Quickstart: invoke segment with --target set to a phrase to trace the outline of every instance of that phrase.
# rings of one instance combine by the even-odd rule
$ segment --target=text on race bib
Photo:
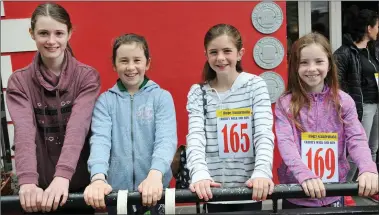
[[[303,132],[301,135],[301,153],[303,161],[308,167],[316,176],[320,177],[323,182],[339,182],[338,165],[338,133],[323,133]]]
[[[254,148],[252,144],[252,108],[240,108],[238,109],[234,109],[216,110],[217,122],[217,137],[218,141],[219,153],[220,158],[240,158],[253,157]]]

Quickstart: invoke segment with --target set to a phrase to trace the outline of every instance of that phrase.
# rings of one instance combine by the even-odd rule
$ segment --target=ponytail
[[[216,78],[216,73],[210,66],[208,62],[209,61],[206,61],[203,69],[203,80],[204,82],[208,82]]]
[[[244,71],[243,70],[241,60],[239,60],[238,62],[237,60],[236,67],[236,71],[240,73]]]
[[[73,58],[74,56],[74,54],[72,49],[69,43],[68,42],[66,48],[72,56]]]

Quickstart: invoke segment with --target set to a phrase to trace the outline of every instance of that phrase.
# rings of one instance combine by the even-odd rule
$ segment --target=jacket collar
[[[329,86],[326,85],[328,84],[324,84],[324,87],[322,91],[317,93],[308,93],[309,98],[313,101],[317,102],[318,101],[324,101],[324,100],[329,94],[330,90]]]
[[[64,58],[62,66],[62,70],[59,77],[54,77],[43,64],[41,57],[41,53],[37,52],[32,63],[33,73],[32,78],[44,88],[49,91],[59,90],[60,91],[64,91],[68,88],[72,81],[73,76],[74,78],[76,60],[67,49],[64,53]]]

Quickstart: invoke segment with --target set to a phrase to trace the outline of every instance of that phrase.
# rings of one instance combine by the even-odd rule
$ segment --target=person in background
[[[343,36],[343,45],[335,51],[334,56],[337,62],[339,83],[342,90],[346,92],[354,99],[356,106],[359,120],[361,121],[368,139],[372,159],[375,163],[379,144],[379,124],[378,120],[379,98],[378,82],[376,77],[379,72],[379,56],[375,49],[375,40],[377,39],[379,23],[379,18],[377,13],[367,9],[359,11],[358,16],[353,16],[348,33]],[[351,167],[346,180],[350,182],[355,180],[357,168],[350,156],[349,161]],[[352,206],[356,204],[350,195],[344,198],[346,206]],[[375,195],[371,197],[374,201],[379,201],[379,196]]]
[[[89,183],[89,176],[86,164],[89,154],[88,134],[93,108],[100,89],[100,77],[98,72],[93,68],[80,62],[75,58],[69,45],[69,41],[72,35],[72,25],[68,12],[61,6],[55,3],[45,3],[40,5],[32,12],[30,34],[35,42],[38,50],[31,64],[24,68],[14,72],[8,80],[7,97],[8,110],[14,123],[15,131],[14,143],[15,147],[15,159],[18,181],[20,187],[19,192],[21,207],[27,212],[48,212],[57,210],[58,206],[64,206],[69,192],[82,192]],[[84,213],[93,213],[92,208],[78,212],[72,211],[62,211],[63,214]]]
[[[272,130],[273,120],[271,104],[265,81],[258,76],[243,71],[241,61],[244,51],[243,45],[240,33],[235,27],[227,24],[219,24],[210,28],[206,34],[204,40],[205,55],[207,59],[203,72],[203,78],[204,84],[194,84],[188,94],[187,108],[189,120],[189,126],[187,138],[187,166],[189,170],[191,179],[190,190],[196,192],[199,198],[208,201],[212,199],[211,187],[235,188],[245,186],[253,188],[252,201],[242,202],[212,202],[206,205],[208,212],[223,212],[261,210],[262,206],[261,200],[265,200],[273,191],[272,170],[274,142],[274,135]]]
[[[338,86],[337,70],[329,42],[324,36],[318,33],[311,33],[300,38],[292,47],[289,65],[288,87],[286,92],[279,98],[275,111],[275,126],[279,149],[283,162],[278,170],[280,184],[300,184],[310,199],[283,199],[282,208],[287,209],[306,207],[343,207],[342,197],[326,197],[324,182],[345,182],[349,166],[346,155],[346,150],[348,150],[352,159],[359,166],[359,175],[358,179],[360,196],[370,196],[378,193],[378,174],[375,164],[371,158],[366,136],[363,128],[358,119],[354,101],[348,94],[340,90]]]
[[[175,107],[171,94],[149,79],[146,75],[151,63],[149,47],[144,37],[136,34],[126,34],[118,37],[114,42],[112,59],[114,71],[118,73],[119,78],[114,86],[107,91],[101,94],[94,107],[91,130],[93,134],[90,141],[90,147],[91,151],[88,165],[91,175],[91,184],[85,189],[84,196],[86,203],[95,208],[105,208],[104,196],[110,193],[112,189],[119,190],[139,191],[142,195],[142,205],[128,207],[128,214],[143,214],[147,211],[151,214],[164,214],[164,206],[156,203],[162,198],[163,188],[167,188],[172,177],[170,166],[177,147],[177,135]],[[108,207],[108,214],[117,214],[116,207]]]

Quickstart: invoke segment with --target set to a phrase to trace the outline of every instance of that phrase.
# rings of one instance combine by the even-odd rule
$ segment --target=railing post
[[[278,199],[274,197],[273,199],[272,197],[273,207],[273,213],[277,213],[278,211]]]

